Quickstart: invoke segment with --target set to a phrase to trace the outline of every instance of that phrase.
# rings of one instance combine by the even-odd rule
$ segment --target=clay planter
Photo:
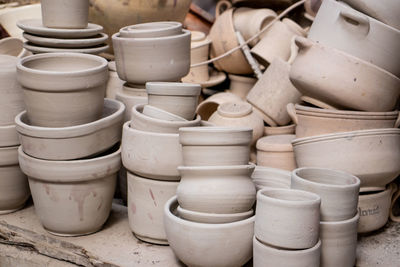
[[[324,0],[310,29],[308,36],[311,40],[316,41],[329,47],[335,48],[355,57],[373,64],[389,72],[398,77],[400,76],[400,67],[398,63],[400,60],[400,55],[397,54],[393,55],[393,51],[396,51],[400,46],[400,30],[391,27],[362,13],[357,11],[342,3],[331,0],[326,1]],[[384,8],[393,12],[385,3],[380,3]],[[345,72],[342,65],[340,73]],[[373,76],[369,78],[373,81]]]
[[[340,110],[324,109],[309,107],[308,106],[288,104],[287,108],[288,112],[292,119],[296,124],[296,137],[299,138],[312,136],[331,133],[371,129],[399,127],[400,121],[398,119],[399,115],[399,111],[383,112],[367,112],[344,110]]]
[[[20,165],[22,170],[28,177],[31,191],[36,213],[45,229],[52,234],[63,236],[74,236],[90,234],[100,230],[107,219],[110,212],[116,184],[117,173],[121,166],[121,150],[116,148],[104,155],[97,157],[87,159],[68,161],[52,161],[36,159],[25,154],[20,146],[18,152]]]
[[[30,195],[27,177],[22,173],[18,164],[18,146],[10,146],[8,147],[0,147],[0,215],[9,213],[13,212],[22,208]]]
[[[75,29],[86,28],[88,25],[89,0],[41,0],[42,20],[43,25],[50,28],[70,28]]]
[[[176,194],[176,189],[179,183],[180,182],[161,181],[144,178],[128,172],[128,215],[130,228],[137,238],[143,241],[156,244],[168,244],[163,222],[163,216],[164,206],[167,201]]]
[[[348,220],[332,222],[320,222],[320,238],[322,242],[321,253],[321,266],[332,267],[337,266],[350,267],[354,266],[356,259],[357,235],[357,226],[359,218],[359,214],[355,214],[357,215]]]
[[[193,211],[184,209],[179,206],[177,208],[177,214],[178,214],[180,218],[191,221],[201,223],[210,223],[214,224],[225,223],[229,223],[244,220],[252,216],[253,216],[254,212],[252,209],[248,211],[239,213],[222,214],[220,213],[206,213]]]
[[[106,92],[105,97],[108,98],[115,99],[116,97],[116,93],[121,91],[124,83],[118,76],[116,69],[115,62],[113,61],[108,63],[109,75],[109,77],[106,88]]]
[[[313,167],[326,168],[340,170],[350,173],[358,177],[361,182],[361,188],[380,188],[384,189],[386,185],[395,179],[400,173],[400,167],[398,163],[400,160],[400,129],[374,129],[340,133],[336,133],[296,139],[292,142],[294,149],[295,157],[298,167]]]
[[[130,122],[126,122],[123,127],[122,146],[122,161],[125,168],[132,172],[144,177],[160,180],[180,181],[180,177],[177,168],[178,166],[182,165],[182,151],[181,146],[179,143],[179,134],[156,133],[141,131],[130,127]]]
[[[254,232],[254,216],[247,219],[231,223],[211,224],[193,222],[179,218],[176,214],[176,210],[178,205],[177,198],[173,197],[168,201],[164,207],[164,224],[169,244],[176,256],[185,264],[189,266],[193,266],[206,267],[210,266],[217,267],[225,267],[223,266],[238,267],[244,265],[252,256],[252,239]]]
[[[352,109],[366,111],[392,111],[395,107],[398,98],[400,94],[400,79],[388,72],[372,64],[362,60],[354,56],[324,45],[312,42],[311,40],[297,37],[295,41],[299,48],[299,52],[292,65],[290,72],[290,79],[295,87],[307,98],[307,102],[320,106],[319,101],[340,109]],[[337,81],[341,81],[341,85],[337,87]]]
[[[178,170],[181,176],[181,181],[177,189],[177,196],[179,204],[183,209],[194,211],[209,213],[220,213],[224,214],[245,212],[250,210],[255,201],[256,191],[253,183],[250,177],[254,169],[254,165],[237,165],[235,166],[179,166]]]
[[[296,124],[289,124],[291,125],[283,126],[279,126],[275,127],[271,126],[265,126],[264,129],[264,135],[267,136],[276,135],[280,135],[295,134]]]
[[[253,87],[257,80],[256,78],[244,76],[229,74],[228,76],[230,80],[230,84],[229,91],[230,92],[238,96],[242,99],[245,100],[248,93]]]
[[[317,244],[319,234],[320,206],[321,200],[319,196],[313,193],[298,190],[280,189],[263,189],[257,192],[257,205],[256,209],[255,234],[257,239],[266,244],[285,249],[305,249],[313,247]]]
[[[3,147],[16,146],[20,144],[19,138],[17,133],[15,125],[14,124],[12,125],[4,126],[0,126],[0,147]]]
[[[122,91],[116,92],[116,100],[118,100],[122,102],[126,107],[124,119],[125,122],[131,119],[132,108],[136,105],[139,104],[147,104],[148,102],[148,98],[146,90],[144,85],[130,85],[126,83],[122,86]],[[134,87],[131,86],[136,86]]]
[[[47,53],[23,58],[17,65],[17,77],[19,82],[23,87],[23,98],[26,106],[27,114],[31,125],[47,127],[62,127],[83,124],[91,122],[100,119],[102,115],[106,83],[108,78],[108,70],[107,61],[103,58],[97,56],[77,53]]]
[[[291,183],[291,172],[289,171],[267,167],[260,166],[256,166],[256,167],[251,177],[253,182],[256,186],[257,191],[263,188],[277,188],[290,189]]]
[[[136,38],[122,37],[120,33],[115,33],[112,37],[114,52],[118,75],[121,79],[133,84],[143,84],[152,81],[177,81],[189,73],[190,63],[190,31],[183,29],[181,34],[161,37],[141,38]]]
[[[191,120],[195,117],[196,113],[196,108],[198,103],[198,99],[201,91],[201,87],[199,84],[183,83],[154,82],[153,82],[146,83],[146,88],[148,95],[148,103],[153,106],[164,110],[179,116],[187,120]]]
[[[294,157],[293,148],[291,142],[295,137],[295,135],[277,135],[273,136],[269,136],[263,137],[258,140],[256,145],[257,151],[257,165],[286,170],[291,171],[296,168],[296,162]]]
[[[182,25],[180,22],[170,21],[162,21],[158,22],[140,23],[138,24],[124,27],[119,30],[121,37],[136,38],[142,38],[163,37],[167,36],[176,35],[182,33]]]
[[[20,38],[12,37],[7,37],[0,40],[0,54],[3,55],[7,55],[16,57],[21,58],[32,54],[23,48],[23,42]],[[9,34],[12,36],[11,32]],[[1,24],[3,22],[1,21],[0,21]]]
[[[187,120],[181,117],[174,114],[150,105],[144,105],[143,109],[142,114],[149,117],[161,120],[172,121],[182,121],[180,122],[187,121]]]
[[[248,164],[249,160],[250,149],[249,145],[252,138],[252,129],[248,128],[217,127],[187,127],[179,129],[179,140],[182,146],[183,165],[188,166],[215,166],[238,165],[243,165]]]
[[[321,221],[340,221],[350,219],[356,215],[357,211],[358,197],[360,185],[360,180],[356,177],[348,173],[331,169],[306,167],[294,170],[291,175],[291,188],[315,193],[321,197],[321,208],[320,213]]]
[[[121,102],[105,98],[103,114],[101,119],[90,123],[73,126],[57,128],[31,126],[25,111],[19,114],[16,118],[16,128],[19,134],[20,140],[24,153],[32,157],[49,160],[66,160],[77,159],[95,155],[105,151],[121,140],[123,119],[125,107]]]
[[[319,240],[317,244],[311,248],[302,250],[287,250],[270,246],[262,243],[254,235],[253,240],[253,267],[270,267],[285,266],[308,267],[320,267],[321,241]]]
[[[200,115],[203,120],[208,120],[211,115],[216,111],[219,105],[228,102],[243,102],[243,100],[235,94],[227,92],[223,92],[221,93],[217,93],[209,97],[205,100],[201,102],[198,106],[196,110],[196,113]]]

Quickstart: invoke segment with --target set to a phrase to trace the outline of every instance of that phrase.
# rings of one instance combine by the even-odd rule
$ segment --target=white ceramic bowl
[[[158,21],[160,22],[155,22],[141,23],[124,27],[119,30],[121,37],[136,38],[142,38],[161,37],[175,35],[182,33],[182,25],[180,22],[170,21]]]
[[[149,105],[145,105],[143,108],[142,114],[153,118],[162,120],[171,121],[187,121],[187,120],[181,117],[169,112],[159,108]]]
[[[177,214],[183,219],[195,222],[202,223],[209,223],[214,224],[225,223],[229,223],[238,221],[246,219],[254,215],[254,210],[252,209],[248,211],[239,213],[222,214],[220,213],[210,213],[198,212],[185,209],[181,208],[183,207],[178,206],[177,209]]]

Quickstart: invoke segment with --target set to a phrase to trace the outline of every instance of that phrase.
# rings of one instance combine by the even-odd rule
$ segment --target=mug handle
[[[400,222],[400,216],[395,216],[393,213],[393,207],[397,200],[399,199],[400,195],[400,190],[398,190],[398,187],[396,183],[392,183],[391,200],[390,211],[390,215],[389,215],[391,220],[395,222]]]
[[[293,103],[288,103],[286,107],[287,111],[293,122],[297,125],[298,123],[298,118],[296,112],[295,107]]]
[[[370,29],[370,23],[368,17],[357,14],[348,10],[341,10],[339,14],[340,19],[341,18],[345,25],[351,25],[353,28],[356,27],[362,32],[366,35],[367,35]]]
[[[232,7],[232,3],[228,1],[224,0],[219,1],[216,5],[216,9],[215,11],[216,15],[216,18],[218,18],[223,12]]]

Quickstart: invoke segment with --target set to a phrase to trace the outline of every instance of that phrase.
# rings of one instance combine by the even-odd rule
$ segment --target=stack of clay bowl
[[[73,52],[93,54],[98,54],[107,50],[109,46],[104,42],[109,38],[107,34],[102,33],[103,27],[99,25],[88,23],[89,0],[41,0],[42,19],[29,19],[18,21],[17,26],[24,30],[23,37],[28,41],[24,43],[24,48],[35,54],[39,53],[60,52]]]
[[[124,123],[122,142],[122,157],[123,165],[127,169],[128,191],[128,215],[130,228],[138,239],[155,244],[168,244],[163,222],[163,208],[168,199],[176,194],[176,189],[179,183],[180,177],[177,167],[182,165],[182,150],[179,141],[178,129],[182,127],[200,126],[200,116],[196,116],[195,111],[201,89],[199,84],[167,82],[147,82],[146,86],[149,97],[149,105],[139,104],[132,108],[131,121]]]
[[[17,65],[17,78],[22,87],[26,110],[17,115],[15,121],[21,144],[18,153],[21,168],[28,178],[36,213],[45,229],[54,235],[69,236],[85,235],[98,231],[106,221],[110,212],[116,184],[117,173],[121,165],[119,145],[125,107],[122,103],[114,100],[104,99],[105,88],[108,77],[107,60],[97,56],[77,53],[47,53],[23,58]]]
[[[255,165],[249,165],[249,147],[252,137],[252,130],[248,128],[218,127],[189,127],[179,129],[179,141],[182,146],[183,163],[178,168],[181,179],[176,192],[177,197],[170,200],[166,207],[164,218],[164,222],[169,244],[179,259],[188,266],[242,266],[252,257],[252,240],[254,224],[254,219],[252,207],[255,201],[256,190],[250,177]]]

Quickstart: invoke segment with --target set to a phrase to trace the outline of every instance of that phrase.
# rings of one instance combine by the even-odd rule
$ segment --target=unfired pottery
[[[256,186],[257,191],[263,188],[283,188],[290,189],[291,183],[291,172],[284,170],[261,166],[256,166],[256,167],[251,177],[253,182]]]
[[[179,116],[159,108],[149,105],[144,105],[142,114],[153,118],[162,120],[171,121],[187,121],[187,120]]]
[[[395,193],[392,197],[390,209],[389,216],[391,220],[392,221],[396,222],[400,222],[400,217],[397,211],[399,206],[398,205],[400,197],[400,192],[399,188],[397,188],[397,192],[395,192]],[[396,186],[398,187],[400,186]]]
[[[108,39],[108,35],[101,33],[97,35],[87,38],[55,38],[39,36],[31,34],[24,32],[22,36],[31,43],[35,45],[47,47],[52,48],[81,48],[97,46],[102,44]]]
[[[86,28],[88,24],[89,0],[41,0],[42,17],[43,25],[50,28],[69,28],[73,29]]]
[[[230,82],[229,92],[234,94],[238,96],[242,99],[245,100],[248,93],[253,87],[257,80],[256,78],[252,77],[237,75],[230,74],[228,75]]]
[[[13,125],[0,126],[0,147],[6,147],[15,146],[20,144],[19,138],[16,129],[15,124],[11,124]]]
[[[3,55],[16,56],[14,57],[22,58],[26,56],[31,55],[32,54],[23,48],[23,42],[20,38],[12,37],[7,37],[0,40],[0,54]],[[0,23],[1,25],[1,20]]]
[[[115,61],[108,62],[109,78],[107,83],[105,97],[107,98],[116,99],[116,96],[117,92],[121,92],[124,82],[119,77],[116,71]]]
[[[295,134],[296,124],[289,124],[291,125],[283,126],[265,126],[264,129],[264,135],[267,136],[276,135]]]
[[[136,105],[141,104],[147,104],[148,102],[148,96],[144,85],[131,85],[127,83],[126,83],[122,85],[122,90],[116,92],[115,98],[123,103],[126,107],[124,119],[124,121],[127,121],[131,119],[132,108]]]
[[[223,92],[212,95],[205,100],[201,102],[198,106],[196,110],[196,113],[200,115],[203,120],[208,120],[212,114],[216,111],[219,105],[228,102],[243,102],[243,100],[235,94],[227,92]]]
[[[91,54],[96,55],[106,51],[109,47],[108,45],[104,44],[99,45],[91,47],[82,47],[70,48],[52,47],[48,47],[37,45],[33,43],[29,42],[25,42],[24,44],[24,48],[34,54],[47,53],[78,53]]]
[[[121,37],[136,38],[141,38],[162,37],[169,36],[178,34],[182,33],[182,25],[180,22],[170,21],[159,21],[157,22],[140,23],[134,25],[126,26],[120,29]]]
[[[180,218],[191,221],[201,223],[210,223],[214,224],[225,223],[229,223],[247,219],[248,218],[252,216],[253,216],[254,212],[252,209],[248,211],[239,213],[231,213],[227,214],[215,213],[207,213],[188,210],[182,208],[182,207],[178,206],[177,209],[177,214],[178,214]]]

